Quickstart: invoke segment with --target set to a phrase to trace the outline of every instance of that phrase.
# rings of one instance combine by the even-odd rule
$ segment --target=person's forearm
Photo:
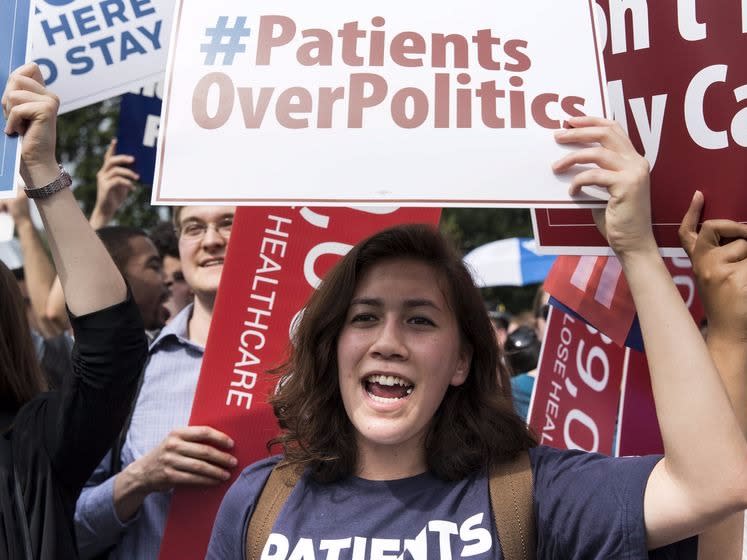
[[[56,277],[51,287],[45,311],[45,316],[47,320],[56,322],[61,321],[65,321],[68,325],[67,314],[65,306],[65,296],[63,292],[59,277]]]
[[[709,327],[706,344],[726,390],[736,416],[743,432],[747,437],[747,385],[744,381],[747,370],[747,341],[742,341],[735,339],[728,333],[721,333]]]
[[[24,258],[24,269],[26,284],[32,308],[37,317],[50,332],[43,333],[48,337],[60,334],[67,327],[65,318],[50,321],[47,315],[47,306],[52,286],[56,277],[56,272],[44,247],[38,232],[29,218],[16,222],[16,229],[19,241]]]
[[[97,230],[108,225],[112,221],[113,217],[113,213],[111,212],[104,211],[100,206],[96,205],[93,210],[89,219],[89,223],[94,230]]]
[[[102,309],[123,301],[126,297],[126,287],[123,279],[101,242],[93,231],[80,210],[72,192],[67,188],[47,198],[38,200],[37,205],[49,236],[50,247],[68,307],[73,314],[81,315]]]
[[[143,477],[137,473],[137,462],[129,465],[116,476],[114,483],[114,489],[113,498],[115,511],[117,516],[124,524],[134,517],[149,493],[144,488],[142,483]]]
[[[713,500],[722,501],[727,492],[734,501],[735,507],[745,499],[741,491],[747,483],[743,466],[747,457],[747,447],[739,425],[731,411],[731,405],[705,344],[666,268],[656,250],[621,257],[621,261],[636,305],[651,373],[652,386],[665,449],[666,468],[672,477],[687,487],[696,505],[706,511]]]
[[[707,346],[721,377],[735,413],[744,434],[747,435],[747,387],[743,381],[747,366],[747,342],[733,339],[733,333],[721,333],[718,329],[710,328],[707,338]],[[742,558],[744,517],[744,513],[737,513],[701,534],[699,541],[698,560],[737,560]]]

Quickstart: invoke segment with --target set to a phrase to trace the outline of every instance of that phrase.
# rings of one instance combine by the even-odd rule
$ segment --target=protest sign
[[[42,70],[46,84],[60,99],[60,114],[101,101],[162,79],[165,69],[174,0],[38,0],[32,28],[33,44],[32,55]]]
[[[599,197],[584,193],[572,201],[566,190],[573,174],[554,175],[549,164],[571,149],[557,145],[552,134],[570,115],[607,114],[603,73],[594,32],[593,4],[590,0],[515,2],[507,0],[468,0],[462,3],[381,1],[372,6],[357,3],[313,4],[299,0],[284,1],[281,9],[271,0],[194,2],[177,0],[156,166],[153,202],[157,204],[231,203],[269,205],[307,204],[322,205],[385,204],[428,206],[599,206]],[[557,41],[557,29],[563,29],[563,41]]]
[[[543,288],[560,304],[608,336],[618,345],[630,347],[642,352],[643,345],[634,302],[620,264],[616,257],[593,256],[560,256],[556,260],[546,280]],[[691,262],[685,257],[664,258],[665,264],[694,318],[699,322],[704,316],[703,308],[697,295]]]
[[[437,224],[441,210],[412,208],[400,209],[385,208],[367,209],[333,208],[270,208],[254,207],[237,210],[189,424],[211,426],[228,434],[236,443],[233,452],[241,465],[246,466],[267,455],[266,442],[278,432],[274,415],[265,398],[274,390],[278,379],[267,371],[280,364],[287,354],[291,331],[302,307],[329,268],[358,241],[382,229],[396,224],[414,222]],[[161,560],[204,558],[214,517],[230,481],[215,488],[181,489],[174,493],[160,556]]]
[[[152,185],[153,181],[156,152],[156,145],[160,120],[162,92],[162,83],[158,82],[146,88],[142,88],[136,93],[128,93],[122,96],[120,104],[120,111],[117,142],[117,153],[132,155],[135,159],[132,169],[140,175],[139,182]]]
[[[628,132],[641,153],[645,154],[651,166],[652,196],[654,231],[658,242],[667,255],[682,255],[676,229],[696,189],[704,191],[706,203],[702,219],[719,218],[747,221],[747,164],[747,66],[743,60],[747,47],[747,2],[614,2],[598,0],[598,10],[612,113]],[[534,211],[535,237],[544,251],[559,254],[609,254],[606,241],[595,231],[590,211],[550,209]]]
[[[626,355],[626,350],[612,343],[610,339],[588,325],[551,306],[538,368],[538,375],[530,406],[528,423],[537,435],[541,444],[563,449],[579,449],[611,454]]]
[[[0,83],[3,90],[11,72],[24,63],[29,47],[29,26],[31,5],[29,0],[9,0],[0,3]],[[18,136],[12,137],[2,133],[6,125],[5,115],[0,110],[0,199],[15,197],[15,178],[17,174],[20,160],[20,145]]]

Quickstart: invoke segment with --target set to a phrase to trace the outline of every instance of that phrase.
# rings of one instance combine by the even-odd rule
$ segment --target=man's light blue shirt
[[[149,358],[129,429],[121,452],[122,468],[142,457],[160,444],[173,429],[188,425],[203,356],[204,348],[188,340],[188,323],[192,313],[192,304],[184,309],[163,329],[150,346]],[[148,560],[157,558],[165,527],[172,492],[153,493],[146,497],[137,515],[123,524],[116,515],[113,498],[114,476],[110,476],[111,458],[107,455],[89,480],[76,504],[75,521],[79,548],[84,559],[114,547],[109,559]]]

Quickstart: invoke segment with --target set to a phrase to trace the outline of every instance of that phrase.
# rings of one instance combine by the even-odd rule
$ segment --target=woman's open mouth
[[[391,403],[408,397],[412,394],[414,387],[410,382],[397,376],[391,375],[375,374],[366,377],[363,382],[366,391],[371,399],[380,403]]]

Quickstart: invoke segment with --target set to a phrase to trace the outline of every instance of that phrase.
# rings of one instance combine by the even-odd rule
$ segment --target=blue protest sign
[[[12,70],[20,66],[25,62],[28,46],[30,7],[30,0],[5,0],[0,3],[0,82],[3,90]],[[0,198],[9,198],[14,196],[14,180],[19,160],[20,143],[17,137],[10,137],[5,134],[0,134]],[[5,129],[6,121],[4,117],[0,111],[0,129]]]
[[[136,159],[133,168],[140,176],[140,182],[147,184],[153,184],[156,150],[156,144],[160,122],[161,106],[160,86],[156,85],[149,91],[144,91],[140,94],[129,93],[122,96],[120,110],[117,144],[117,153],[132,155]]]
[[[174,6],[173,0],[37,0],[31,31],[33,39],[32,57],[39,64],[46,82],[60,98],[60,114],[110,98],[162,79],[165,69],[172,14]]]

